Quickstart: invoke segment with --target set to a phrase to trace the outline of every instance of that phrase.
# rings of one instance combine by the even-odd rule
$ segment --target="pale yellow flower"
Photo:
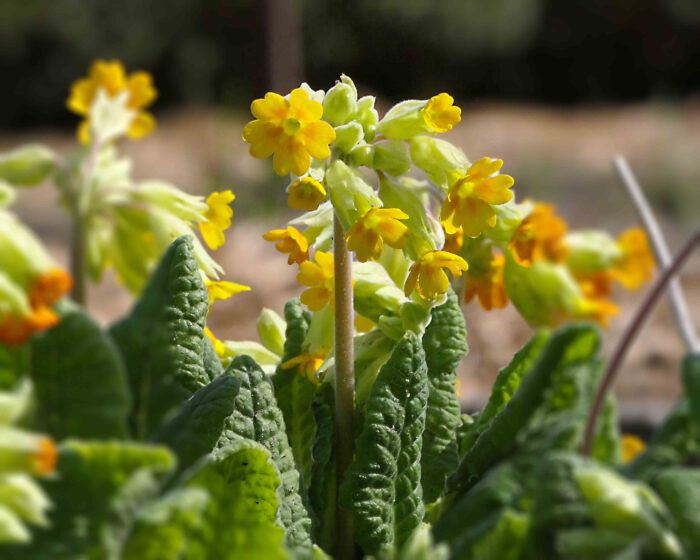
[[[292,226],[282,229],[270,230],[262,236],[267,241],[276,242],[275,248],[282,253],[288,253],[288,264],[296,263],[300,264],[308,260],[309,256],[308,250],[309,246],[308,241],[301,232]]]
[[[297,279],[301,284],[308,287],[300,296],[301,302],[305,304],[311,311],[318,311],[328,304],[334,307],[334,258],[332,254],[319,251],[316,251],[314,255],[314,262],[308,261],[301,263]]]
[[[429,100],[422,111],[423,119],[430,129],[437,133],[443,133],[452,129],[454,125],[458,124],[461,119],[461,110],[458,106],[454,106],[454,101],[453,97],[446,93],[440,93]]]
[[[206,244],[212,249],[216,249],[222,246],[225,241],[225,236],[224,232],[230,227],[233,214],[233,210],[229,205],[235,200],[235,196],[231,190],[227,190],[222,192],[213,192],[207,197],[206,202],[208,209],[204,215],[206,221],[199,222],[199,229]]]
[[[454,277],[458,277],[469,268],[467,262],[459,256],[445,251],[428,251],[412,264],[404,289],[405,295],[409,296],[415,289],[423,299],[431,300],[445,293],[449,287],[449,279],[444,269],[448,270]]]
[[[376,260],[381,256],[385,243],[393,248],[400,249],[404,247],[408,234],[408,227],[398,220],[405,220],[410,217],[399,209],[374,207],[370,209],[349,228],[347,236],[348,249],[355,252],[359,262],[365,262],[370,259]]]
[[[288,204],[292,209],[310,211],[316,210],[321,203],[326,199],[327,193],[322,183],[311,177],[306,176],[292,183],[288,188]]]

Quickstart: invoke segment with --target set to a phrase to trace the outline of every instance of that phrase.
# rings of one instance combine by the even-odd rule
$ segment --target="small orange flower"
[[[311,311],[319,311],[327,304],[334,308],[334,258],[332,254],[320,251],[316,251],[314,255],[315,262],[307,261],[301,263],[297,279],[301,284],[308,287],[300,296],[301,302],[305,304]]]
[[[408,296],[417,289],[419,295],[424,299],[431,300],[445,293],[449,287],[449,279],[443,269],[447,270],[455,277],[461,276],[462,272],[468,270],[468,265],[466,261],[457,255],[443,251],[428,251],[412,264],[403,292]]]
[[[273,170],[279,175],[285,175],[291,172],[299,176],[307,172],[310,166],[312,157],[320,160],[327,159],[330,155],[330,145],[335,138],[335,131],[331,125],[321,120],[324,108],[319,102],[312,100],[304,89],[298,88],[292,91],[288,100],[276,93],[269,92],[261,99],[256,99],[251,105],[251,112],[257,118],[245,126],[243,133],[243,140],[251,145],[250,153],[253,157],[263,159],[273,155]]]
[[[31,464],[32,472],[38,476],[45,476],[54,472],[55,470],[58,458],[58,453],[55,444],[51,438],[46,437],[39,440],[36,451],[31,455]]]
[[[29,291],[29,299],[32,307],[40,307],[44,306],[49,307],[61,299],[71,289],[72,283],[72,278],[67,272],[59,268],[51,268],[33,281]]]
[[[409,216],[399,209],[374,207],[370,209],[349,228],[347,236],[348,249],[355,252],[359,261],[364,262],[377,259],[381,256],[385,243],[394,248],[399,249],[403,248],[407,239],[408,228],[398,220],[406,220]]]
[[[508,298],[505,291],[504,282],[504,275],[505,257],[501,254],[495,254],[489,263],[488,267],[484,270],[475,271],[473,266],[468,272],[465,277],[465,292],[464,296],[465,302],[469,302],[476,296],[482,308],[487,310],[504,308],[508,303]]]
[[[289,226],[285,229],[270,230],[262,236],[266,241],[277,242],[275,246],[280,253],[289,253],[288,264],[298,263],[300,264],[308,260],[309,256],[308,250],[309,248],[308,241],[301,232],[292,226]]]
[[[530,266],[535,260],[544,260],[557,263],[565,260],[567,252],[564,238],[567,231],[567,226],[565,221],[555,214],[553,205],[537,203],[530,214],[523,220],[516,230],[509,244],[515,261],[522,266]]]

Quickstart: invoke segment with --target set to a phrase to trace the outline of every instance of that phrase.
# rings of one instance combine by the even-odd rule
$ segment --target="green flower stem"
[[[657,279],[628,325],[609,362],[588,417],[580,453],[585,456],[590,456],[596,429],[597,419],[603,407],[608,392],[614,383],[619,367],[624,359],[629,348],[655,305],[695,249],[700,243],[700,229],[689,238],[668,266],[663,269],[662,273]]]
[[[336,486],[339,488],[353,460],[354,434],[353,428],[354,406],[353,316],[352,258],[348,250],[343,227],[336,214],[334,222],[335,342],[335,434]],[[351,511],[338,507],[336,518],[336,559],[347,560],[354,558],[353,522]]]
[[[83,306],[86,304],[86,266],[85,243],[84,220],[78,208],[73,208],[73,222],[71,236],[70,267],[73,283],[71,295],[73,301]]]

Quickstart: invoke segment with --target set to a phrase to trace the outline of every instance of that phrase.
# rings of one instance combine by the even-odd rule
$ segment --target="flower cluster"
[[[307,212],[283,228],[268,231],[263,237],[288,256],[288,264],[299,266],[298,280],[305,288],[300,299],[313,314],[312,322],[331,321],[334,303],[333,218],[338,218],[345,232],[348,249],[354,254],[354,307],[363,328],[356,332],[377,329],[391,339],[407,329],[422,331],[432,307],[442,302],[453,278],[468,301],[476,298],[486,310],[504,308],[510,300],[532,326],[555,325],[571,319],[589,319],[605,324],[618,309],[609,298],[614,280],[627,289],[636,289],[652,275],[653,263],[644,234],[638,229],[623,233],[617,241],[602,232],[569,232],[567,225],[549,204],[514,200],[514,178],[502,172],[503,160],[484,156],[472,163],[458,147],[438,136],[460,123],[461,113],[450,94],[440,93],[427,100],[410,100],[396,104],[380,119],[373,96],[360,97],[352,80],[344,75],[328,92],[317,91],[304,84],[285,97],[271,92],[251,104],[254,119],[242,132],[254,158],[272,157],[273,170],[280,175],[290,174],[288,201],[290,208]],[[301,365],[300,372],[309,379],[312,368],[321,368],[330,342],[312,327],[302,356],[285,366]]]
[[[34,477],[46,477],[54,472],[57,460],[57,450],[51,438],[26,431],[14,425],[26,412],[31,396],[31,385],[25,381],[14,392],[0,392],[0,543],[15,542],[28,542],[31,537],[27,525],[48,526],[46,512],[51,506],[48,498],[40,486],[35,482]]]

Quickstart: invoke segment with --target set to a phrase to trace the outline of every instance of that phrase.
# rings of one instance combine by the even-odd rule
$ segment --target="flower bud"
[[[351,166],[358,168],[359,167],[371,167],[373,162],[374,152],[374,147],[368,144],[359,144],[349,153],[348,162]]]
[[[286,325],[285,321],[275,312],[268,308],[263,308],[257,320],[257,331],[261,342],[267,349],[281,357],[284,353],[284,349]]]
[[[447,141],[427,136],[416,136],[409,140],[411,157],[415,165],[425,172],[429,179],[436,185],[445,191],[450,185],[450,175],[463,175],[470,165],[466,155],[457,147]]]
[[[364,181],[360,174],[349,167],[343,161],[337,160],[331,164],[326,174],[326,185],[334,209],[346,231],[368,210],[373,206],[381,206],[381,201],[376,195],[370,185]]]
[[[375,136],[378,120],[378,113],[375,107],[375,97],[371,96],[366,96],[361,98],[360,98],[357,104],[357,110],[353,118],[356,122],[360,123],[363,128],[365,139],[367,142],[371,142]]]
[[[342,74],[340,79],[326,94],[323,100],[323,119],[335,126],[345,124],[357,110],[357,91],[352,79]]]
[[[568,248],[567,259],[567,264],[574,273],[586,273],[606,270],[612,268],[621,256],[621,251],[615,240],[604,231],[579,231],[567,234],[565,241]]]
[[[402,175],[409,171],[411,164],[405,144],[398,141],[389,141],[376,144],[373,147],[372,167],[393,176],[397,176]]]
[[[387,138],[395,140],[406,140],[412,137],[431,133],[422,116],[421,112],[428,102],[424,100],[408,100],[399,103],[393,107],[387,112],[382,120],[377,124],[377,132],[384,135]]]
[[[361,124],[353,122],[335,127],[336,137],[331,147],[343,153],[349,153],[362,139],[364,134]]]
[[[37,145],[27,145],[0,155],[0,178],[15,186],[32,186],[41,183],[56,169],[56,158],[54,153],[45,146]]]

